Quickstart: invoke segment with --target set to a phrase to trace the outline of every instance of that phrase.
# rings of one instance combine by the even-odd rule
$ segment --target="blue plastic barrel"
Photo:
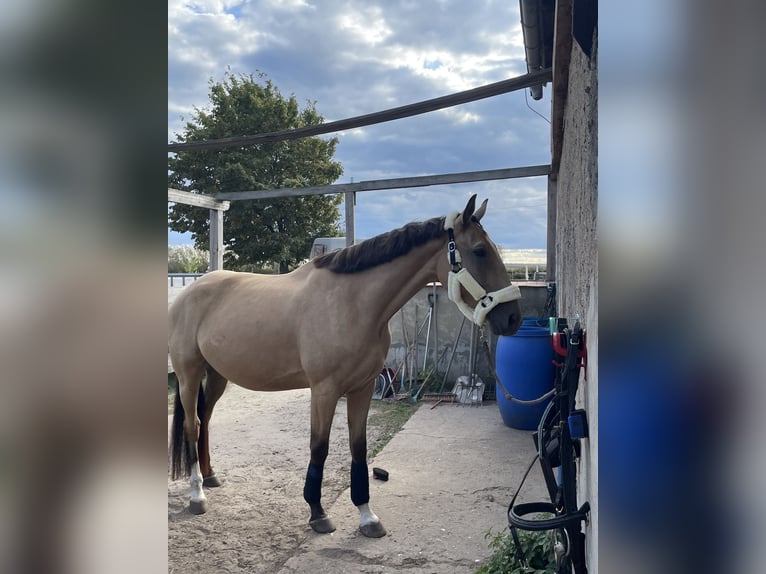
[[[496,350],[496,373],[511,396],[524,400],[533,400],[543,395],[554,387],[555,367],[552,362],[553,356],[547,319],[537,318],[524,318],[519,331],[513,336],[499,336]],[[497,403],[504,423],[509,427],[525,430],[536,430],[545,409],[551,398],[536,405],[521,405],[514,403],[506,398],[501,388],[497,386],[496,393]]]

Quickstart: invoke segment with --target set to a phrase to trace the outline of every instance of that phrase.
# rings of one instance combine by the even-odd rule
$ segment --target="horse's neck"
[[[365,307],[379,316],[386,322],[417,293],[430,282],[439,280],[437,271],[439,267],[438,261],[440,256],[446,260],[446,237],[435,239],[413,249],[408,253],[371,270],[374,279],[364,288]]]

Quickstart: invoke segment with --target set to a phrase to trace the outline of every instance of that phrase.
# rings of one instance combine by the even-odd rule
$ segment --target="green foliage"
[[[528,531],[517,529],[520,543],[529,567],[524,569],[518,562],[516,555],[516,550],[510,530],[504,532],[493,534],[491,530],[485,533],[485,538],[490,539],[489,546],[494,552],[485,564],[474,573],[477,574],[555,574],[555,561],[552,548],[550,531]]]
[[[186,245],[181,246],[168,246],[168,273],[202,273],[208,270],[209,264],[209,255],[207,251],[202,250]]]
[[[313,137],[216,150],[180,152],[169,159],[169,187],[206,194],[278,188],[295,188],[331,184],[342,175],[342,165],[333,159],[338,139]],[[338,206],[342,198],[337,194],[232,202],[229,210],[224,213],[224,266],[230,269],[279,263],[280,272],[289,271],[307,258],[314,237],[340,235]],[[228,72],[223,83],[210,82],[210,110],[197,109],[181,134],[175,134],[178,142],[205,140],[274,132],[320,124],[324,121],[311,101],[301,111],[294,95],[284,98],[273,83],[260,74],[257,80],[251,75],[236,76]],[[208,246],[208,210],[176,203],[169,211],[169,227],[175,231],[192,233],[196,245],[201,248]]]
[[[442,371],[434,371],[430,365],[428,369],[418,371],[416,381],[412,381],[416,392],[425,381],[425,384],[420,394],[433,393],[440,392],[445,373]],[[445,391],[449,391],[451,389],[445,387]]]
[[[278,271],[273,264],[260,264],[242,263],[237,266],[237,270],[241,272],[253,273],[260,274],[274,274],[278,273]]]

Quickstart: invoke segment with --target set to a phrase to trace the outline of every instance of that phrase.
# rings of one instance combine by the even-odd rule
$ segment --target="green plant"
[[[488,545],[494,552],[485,564],[474,573],[477,574],[555,574],[555,561],[552,548],[550,531],[527,531],[518,529],[517,533],[528,567],[524,568],[518,561],[516,555],[516,548],[510,530],[499,533],[494,533],[490,530],[484,534],[490,541]]]
[[[203,273],[208,269],[209,263],[209,256],[207,251],[200,250],[188,245],[181,245],[177,246],[168,246],[168,273]]]
[[[273,264],[261,264],[243,263],[245,264],[232,263],[229,268],[236,271],[260,274],[276,274],[278,271],[278,267],[276,270]]]
[[[449,385],[442,389],[442,381],[443,383],[445,373],[442,371],[434,371],[432,366],[425,370],[419,370],[413,382],[413,393],[417,392],[423,384],[423,387],[420,391],[420,395],[431,393],[436,393],[442,391],[449,392],[450,390]]]

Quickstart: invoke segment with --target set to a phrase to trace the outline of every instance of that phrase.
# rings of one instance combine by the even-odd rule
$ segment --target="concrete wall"
[[[417,364],[416,371],[423,370],[424,362],[426,371],[430,371],[435,363],[434,353],[438,355],[437,372],[443,375],[437,379],[441,382],[448,365],[452,349],[457,338],[457,347],[445,386],[445,392],[451,390],[458,376],[470,374],[472,329],[472,324],[466,319],[461,332],[460,327],[464,316],[448,298],[446,288],[438,286],[435,291],[436,295],[434,311],[429,338],[428,350],[426,356],[426,336],[428,331],[429,295],[434,293],[433,287],[425,287],[402,308],[392,319],[389,325],[392,341],[385,365],[395,370],[400,368],[407,354],[408,345],[412,350],[407,364]],[[523,317],[542,317],[548,294],[547,285],[543,282],[514,282],[520,289],[522,295],[521,304]],[[494,379],[491,374],[483,351],[479,345],[476,361],[476,372],[490,389],[494,387]],[[497,339],[487,327],[487,333],[493,357]],[[421,331],[417,339],[417,347],[412,344],[415,340],[416,322]]]
[[[577,398],[578,406],[587,410],[591,437],[585,440],[582,458],[579,462],[578,503],[589,501],[592,509],[590,521],[586,525],[586,550],[589,572],[593,574],[598,572],[598,315],[598,268],[596,223],[597,211],[597,48],[589,59],[575,42],[572,47],[569,80],[560,168],[555,182],[557,195],[556,226],[556,275],[559,316],[572,318],[578,314],[587,333],[588,363],[586,380],[583,372]]]

